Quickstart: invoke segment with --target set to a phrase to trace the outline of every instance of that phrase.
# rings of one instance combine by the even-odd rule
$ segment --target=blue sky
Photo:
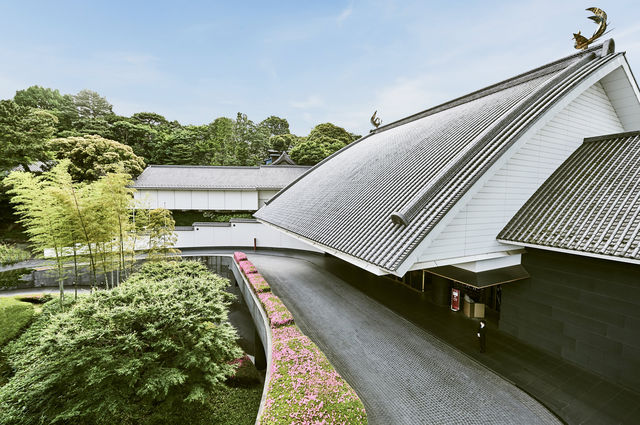
[[[113,104],[116,113],[127,115],[142,111],[156,112],[185,124],[204,124],[220,116],[234,117],[240,110],[257,122],[272,114],[286,118],[295,134],[304,135],[316,124],[329,121],[364,135],[370,127],[368,121],[374,109],[387,123],[575,52],[570,34],[578,30],[589,36],[597,27],[587,19],[586,7],[597,6],[607,11],[618,51],[627,51],[631,67],[640,75],[640,6],[634,1],[600,1],[596,3],[572,0],[523,2],[509,1],[422,1],[224,2],[102,1],[5,1],[0,2],[0,98],[12,98],[16,91],[34,84],[60,89],[62,93],[75,93],[85,88],[99,92]]]

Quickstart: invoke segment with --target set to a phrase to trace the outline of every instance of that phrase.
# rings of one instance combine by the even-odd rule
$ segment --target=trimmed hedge
[[[243,253],[235,252],[234,257],[247,278],[254,292],[260,300],[269,319],[272,337],[270,379],[265,399],[265,405],[258,423],[264,425],[289,423],[294,424],[367,424],[367,418],[364,405],[355,392],[344,379],[340,376],[317,346],[293,323],[293,317],[278,297],[271,293],[268,284],[251,263]]]

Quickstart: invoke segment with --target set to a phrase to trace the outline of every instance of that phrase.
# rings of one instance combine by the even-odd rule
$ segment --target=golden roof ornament
[[[382,121],[378,116],[377,118],[377,110],[376,110],[371,117],[370,120],[371,123],[376,129],[381,125]]]
[[[590,16],[589,18],[599,25],[597,29],[591,37],[587,39],[586,37],[582,36],[580,31],[573,34],[575,41],[574,47],[579,50],[583,49],[587,49],[591,43],[606,33],[607,25],[607,16],[605,12],[601,9],[594,7],[592,7],[585,9],[594,13],[594,16]]]

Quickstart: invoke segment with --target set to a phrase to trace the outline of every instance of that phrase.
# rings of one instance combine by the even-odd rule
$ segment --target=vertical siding
[[[483,185],[419,257],[419,261],[426,261],[503,251],[505,247],[495,240],[496,236],[509,220],[535,191],[552,173],[582,142],[587,137],[625,131],[601,83],[596,83],[572,102],[519,148],[517,152],[499,169]]]

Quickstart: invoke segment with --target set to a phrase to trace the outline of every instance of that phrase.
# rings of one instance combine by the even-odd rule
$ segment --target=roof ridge
[[[559,59],[528,71],[521,73],[509,78],[474,91],[422,111],[400,119],[380,127],[371,131],[371,133],[379,133],[396,127],[434,114],[469,102],[523,83],[531,80],[557,71],[569,65],[564,63],[571,61],[577,60],[582,56],[589,54],[603,48],[604,42],[590,48]]]
[[[626,138],[640,135],[640,130],[624,132],[603,135],[585,138],[582,143],[596,142],[609,140],[619,138]]]
[[[160,164],[148,164],[146,168],[205,168],[215,168],[232,169],[230,168],[237,169],[260,169],[262,166],[218,166],[196,165],[182,165]]]

